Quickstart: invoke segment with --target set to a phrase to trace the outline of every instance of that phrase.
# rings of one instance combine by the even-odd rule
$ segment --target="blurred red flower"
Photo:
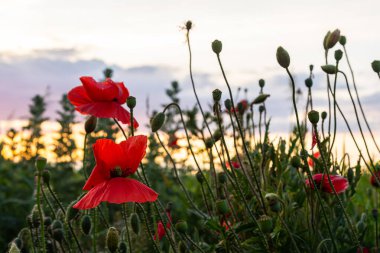
[[[231,164],[233,168],[238,169],[240,168],[240,163],[237,161],[231,161]],[[229,168],[230,166],[230,164],[227,160],[226,165],[226,167]]]
[[[178,139],[175,134],[173,134],[169,136],[169,142],[168,146],[174,149],[176,149],[180,147],[178,144]]]
[[[314,131],[313,130],[312,136],[312,140],[311,151],[317,143],[317,137]]]
[[[370,181],[371,185],[375,187],[380,187],[380,186],[377,182],[375,176],[376,176],[379,181],[380,179],[380,171],[375,171],[374,175],[371,176]]]
[[[327,174],[318,173],[320,174],[316,174],[312,177],[317,186],[317,187],[322,189],[322,191],[329,193],[333,193],[333,190],[330,185]],[[334,188],[337,193],[339,194],[343,192],[347,189],[349,184],[347,179],[339,175],[330,175],[330,178]],[[307,186],[311,188],[312,189],[314,189],[314,185],[310,181],[308,178],[305,182]]]
[[[93,147],[96,165],[84,186],[83,189],[89,191],[86,195],[74,205],[74,208],[81,209],[88,209],[93,208],[105,201],[110,203],[114,203],[118,204],[128,202],[136,202],[140,203],[147,202],[152,202],[157,199],[158,194],[150,188],[136,180],[127,177],[132,174],[135,173],[143,157],[145,156],[147,144],[147,137],[141,135],[131,137],[119,144],[114,143],[111,139],[101,139],[97,140]]]
[[[158,234],[154,235],[154,240],[156,240],[157,239],[156,235],[158,235],[158,238],[160,241],[162,240],[166,233],[165,230],[163,223],[160,220],[157,224],[157,233]],[[171,221],[169,222],[167,222],[166,227],[168,229],[170,229],[171,225],[171,223],[170,223],[172,220],[171,216],[170,211],[166,211],[168,219]]]
[[[97,82],[91,77],[81,77],[82,86],[78,86],[72,89],[68,94],[69,101],[74,105],[76,110],[82,114],[87,115],[92,115],[101,118],[115,118],[125,124],[130,124],[130,113],[124,108],[122,106],[126,101],[129,96],[129,92],[122,82],[114,82],[108,78],[103,82]],[[138,122],[134,119],[134,128],[138,127]]]
[[[314,167],[314,160],[313,159],[309,157],[308,159],[308,163],[310,167]],[[316,152],[313,154],[314,158],[318,159],[320,156],[320,152]]]

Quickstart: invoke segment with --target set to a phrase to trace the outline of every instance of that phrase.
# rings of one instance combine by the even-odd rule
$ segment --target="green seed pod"
[[[39,156],[36,158],[35,165],[36,169],[40,172],[45,169],[45,168],[47,164],[47,162],[46,158]]]
[[[121,243],[120,241],[119,248],[119,252],[122,253],[127,253],[128,251],[128,247],[126,242],[122,241]]]
[[[260,89],[261,87],[262,89],[265,85],[265,80],[264,79],[260,79],[259,82]]]
[[[188,251],[188,250],[186,245],[187,244],[182,241],[180,241],[178,245],[179,251],[181,253],[187,253]]]
[[[8,252],[11,253],[18,253],[22,252],[20,250],[14,242],[11,243],[11,244]]]
[[[227,176],[225,172],[219,172],[218,175],[218,179],[220,184],[222,184],[226,183],[227,179]]]
[[[301,166],[301,160],[299,156],[294,156],[291,158],[291,162],[290,162],[293,167],[296,168],[302,167]]]
[[[268,234],[272,232],[273,230],[273,223],[272,218],[266,215],[262,215],[258,220],[258,223],[262,232]]]
[[[75,201],[71,202],[68,206],[66,210],[66,218],[65,216],[66,222],[69,222],[74,219],[78,215],[79,211],[78,209],[74,208],[73,207],[74,203],[75,205]]]
[[[271,94],[260,94],[259,96],[254,99],[252,103],[255,104],[259,104],[265,102],[266,100],[270,95]]]
[[[106,68],[103,72],[105,78],[111,78],[113,74],[113,70],[110,68]]]
[[[165,121],[165,117],[166,117],[164,113],[160,112],[161,113],[157,113],[154,117],[151,122],[151,126],[152,132],[157,132],[163,125]]]
[[[62,229],[63,227],[63,225],[61,221],[59,220],[54,220],[51,226],[52,230],[57,229]]]
[[[131,217],[130,218],[131,225],[133,232],[137,235],[139,235],[141,229],[140,220],[140,219],[137,213],[132,213]]]
[[[116,228],[114,227],[110,227],[108,230],[106,238],[106,243],[107,247],[111,253],[113,253],[117,251],[119,243],[119,234]]]
[[[92,224],[91,219],[89,215],[84,215],[81,220],[81,230],[84,235],[89,235],[91,230]]]
[[[325,65],[321,66],[322,69],[325,73],[330,74],[335,74],[337,73],[337,69],[336,66],[332,65]]]
[[[186,29],[189,30],[192,28],[192,21],[188,20],[185,25]]]
[[[202,184],[204,180],[203,174],[199,171],[196,173],[196,178],[199,183]]]
[[[226,99],[224,103],[225,106],[228,111],[230,112],[232,107],[232,103],[230,99]]]
[[[331,34],[331,33],[332,32],[328,31],[324,38],[323,42],[323,46],[326,51],[328,48],[328,39]]]
[[[337,62],[341,60],[343,56],[343,51],[339,49],[335,51],[334,54],[335,59]]]
[[[319,121],[319,112],[318,112],[314,110],[310,110],[312,111],[308,112],[308,118],[310,122],[314,125],[316,125]]]
[[[128,108],[133,109],[136,105],[136,98],[132,96],[129,96],[127,99],[126,103],[127,103]]]
[[[305,78],[305,83],[306,87],[311,88],[313,84],[313,82],[311,78],[307,78],[306,80]]]
[[[280,66],[284,68],[288,68],[290,64],[290,57],[288,53],[285,49],[280,46],[277,50],[276,55],[277,60]]]
[[[325,111],[324,110],[321,114],[322,119],[325,120],[327,117],[327,112]]]
[[[327,48],[330,49],[335,46],[335,44],[339,41],[340,37],[340,31],[341,30],[337,29],[335,30],[328,36],[327,41]]]
[[[205,144],[206,148],[210,149],[211,147],[212,149],[213,143],[213,142],[211,138],[207,138],[205,141]]]
[[[218,56],[222,50],[222,42],[218,40],[214,40],[212,43],[212,48],[213,52],[217,54]]]
[[[186,221],[181,220],[179,221],[175,224],[175,226],[176,230],[181,233],[186,233],[188,229],[188,226]]]
[[[378,60],[374,60],[371,64],[372,68],[375,73],[379,73],[380,71],[380,61]]]
[[[215,142],[219,141],[221,139],[222,135],[221,131],[218,129],[214,132],[213,137]]]
[[[350,185],[353,184],[354,176],[354,172],[352,168],[350,168],[352,167],[348,168],[347,174],[347,178],[349,182]]]
[[[225,215],[230,212],[229,207],[226,200],[217,200],[216,203],[216,208],[219,214],[221,215]]]
[[[43,182],[47,185],[49,185],[50,179],[50,172],[48,170],[44,170],[42,173]]]
[[[221,98],[222,93],[219,89],[215,89],[212,93],[213,98],[215,102],[219,102]]]
[[[341,34],[339,41],[339,43],[343,46],[345,46],[346,42],[346,37],[342,35]]]
[[[90,116],[85,122],[85,130],[86,134],[90,134],[91,133],[96,129],[97,123],[97,117],[94,116]]]
[[[63,229],[55,229],[53,230],[52,231],[52,235],[53,239],[59,242],[62,242],[64,238],[64,233]]]

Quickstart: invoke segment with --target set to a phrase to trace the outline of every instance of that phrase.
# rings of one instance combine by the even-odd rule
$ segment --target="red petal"
[[[91,100],[88,96],[83,86],[77,86],[68,92],[68,98],[72,105],[73,104],[75,106],[79,106],[85,104],[91,103],[92,102]]]
[[[147,141],[147,137],[143,135],[137,135],[139,136],[134,136],[130,137],[125,141],[121,142],[120,144],[123,154],[125,161],[125,167],[122,168],[127,168],[129,169],[128,173],[133,174],[137,169],[141,161],[145,155],[146,153]]]
[[[166,233],[163,225],[161,221],[160,220],[157,224],[157,232],[159,240],[161,241],[164,236]],[[154,235],[154,240],[156,240],[156,235]]]
[[[103,183],[98,184],[93,188],[81,199],[73,206],[75,208],[84,210],[85,209],[90,209],[95,207],[99,205],[102,201],[102,197],[104,192],[107,187],[108,183],[108,181],[101,182]]]
[[[120,104],[124,104],[129,96],[129,92],[127,88],[125,86],[123,82],[115,82],[115,85],[118,87],[119,91],[118,101]]]
[[[94,101],[100,102],[109,101],[113,101],[117,100],[120,96],[120,90],[111,79],[107,79],[106,81],[102,82],[97,82],[91,77],[81,77],[80,79],[89,97]]]
[[[313,130],[312,138],[312,142],[311,151],[317,143],[317,136],[316,136],[314,131]]]

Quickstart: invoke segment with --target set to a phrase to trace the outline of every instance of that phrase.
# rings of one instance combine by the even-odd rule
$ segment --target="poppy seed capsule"
[[[221,98],[222,93],[219,89],[215,89],[212,93],[213,98],[215,102],[219,102]]]
[[[44,170],[42,174],[43,182],[47,185],[49,185],[50,179],[50,172],[48,170]]]
[[[181,233],[185,233],[187,232],[188,226],[186,221],[181,220],[179,221],[175,224],[175,226],[176,230]]]
[[[127,98],[127,102],[126,100],[128,108],[133,109],[136,105],[136,98],[132,96],[130,96]]]
[[[337,62],[341,60],[343,56],[343,51],[339,49],[334,52],[334,57]]]
[[[307,78],[306,80],[305,78],[305,83],[306,87],[311,88],[313,84],[313,82],[311,78]]]
[[[230,212],[229,207],[226,200],[217,200],[216,202],[216,206],[217,210],[220,215],[225,215]]]
[[[127,243],[123,241],[121,243],[120,241],[119,248],[119,252],[122,253],[127,253]]]
[[[255,98],[252,103],[255,104],[259,104],[265,102],[266,100],[270,95],[271,94],[261,94]]]
[[[212,43],[212,48],[213,52],[217,54],[218,56],[222,50],[222,42],[218,40],[214,40]]]
[[[319,112],[315,111],[316,110],[311,110],[308,114],[308,118],[310,122],[314,125],[316,125],[319,121]]]
[[[92,225],[90,216],[88,215],[84,215],[81,220],[81,230],[84,235],[89,235],[91,230]]]
[[[343,46],[345,46],[346,42],[346,37],[342,35],[341,34],[339,41],[339,43]]]
[[[213,137],[215,142],[219,141],[221,139],[222,135],[221,131],[218,129],[214,132]]]
[[[36,158],[35,165],[35,166],[39,172],[40,172],[45,169],[47,162],[46,158],[39,156]]]
[[[224,102],[224,104],[227,110],[230,112],[232,107],[232,103],[230,99],[226,99]]]
[[[96,129],[97,123],[97,117],[93,116],[88,117],[85,123],[85,130],[86,134],[90,134],[91,133]]]
[[[259,85],[262,89],[265,85],[265,80],[264,79],[260,79],[259,81]]]
[[[325,120],[327,117],[327,112],[325,111],[324,110],[321,114],[322,120]]]
[[[204,180],[203,174],[199,171],[196,173],[196,178],[199,183],[202,184]]]
[[[258,222],[259,226],[262,231],[262,232],[267,234],[272,232],[273,230],[273,223],[272,218],[266,215],[262,215],[258,220]]]
[[[321,66],[322,69],[325,73],[330,74],[335,74],[337,73],[337,69],[336,66],[332,65],[325,65]]]
[[[137,213],[132,213],[130,220],[133,232],[137,235],[139,235],[141,226],[140,225],[140,219]]]
[[[288,68],[290,64],[290,57],[288,53],[285,49],[280,46],[277,50],[276,55],[277,60],[280,66],[284,68]]]
[[[218,176],[219,183],[223,184],[226,183],[227,179],[226,173],[224,172],[220,172],[219,171]]]
[[[106,243],[107,247],[111,253],[116,252],[118,248],[119,242],[119,234],[116,228],[114,227],[110,227],[108,230],[106,238]]]
[[[156,114],[152,120],[151,124],[152,132],[157,132],[163,125],[165,121],[165,117],[166,117],[164,113],[162,112],[160,112]]]
[[[372,68],[375,73],[379,73],[380,71],[380,61],[378,60],[374,60],[371,64]]]

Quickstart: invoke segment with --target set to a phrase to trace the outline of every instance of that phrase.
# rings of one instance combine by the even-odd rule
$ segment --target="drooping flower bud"
[[[336,66],[332,65],[325,65],[321,66],[322,69],[325,73],[330,74],[335,74],[337,73],[337,69]]]
[[[265,85],[265,80],[264,79],[260,79],[259,81],[259,85],[262,89]]]
[[[343,56],[343,51],[339,49],[334,52],[334,57],[337,62],[341,60]]]
[[[40,172],[45,169],[47,162],[46,158],[40,156],[39,155],[36,159],[35,163],[36,169]]]
[[[113,70],[110,68],[106,68],[103,72],[105,78],[111,78],[113,74]]]
[[[226,99],[224,103],[225,106],[228,111],[230,112],[232,107],[232,103],[230,99]]]
[[[271,94],[261,94],[255,98],[252,103],[255,104],[259,104],[265,102],[266,100],[270,95]]]
[[[215,102],[219,102],[221,98],[222,93],[219,89],[215,89],[212,93],[213,98]]]
[[[313,84],[313,82],[311,78],[307,78],[306,80],[305,78],[305,83],[306,87],[311,88]]]
[[[288,53],[284,48],[280,46],[280,48],[279,46],[276,53],[276,57],[279,64],[281,66],[284,68],[288,68],[290,64],[290,57]]]
[[[81,220],[81,230],[84,235],[89,235],[91,230],[92,225],[90,216],[88,215],[84,215]]]
[[[132,96],[129,96],[127,99],[126,103],[127,103],[128,108],[133,109],[136,105],[136,98]]]
[[[181,233],[186,233],[188,229],[188,226],[186,221],[181,220],[179,221],[175,224],[175,226],[176,230]]]
[[[340,37],[340,31],[341,30],[337,29],[335,30],[328,36],[327,41],[327,48],[330,49],[335,46],[335,44],[339,41]]]
[[[327,117],[327,112],[325,111],[324,110],[321,114],[322,119],[325,120]]]
[[[199,171],[196,173],[196,178],[199,183],[202,184],[204,180],[203,174]]]
[[[214,40],[212,43],[212,49],[215,54],[219,55],[222,50],[222,42],[218,40]]]
[[[227,179],[226,173],[224,172],[219,172],[218,175],[218,179],[220,184],[222,184],[226,183]]]
[[[74,219],[78,215],[79,211],[80,210],[72,207],[75,205],[76,201],[72,201],[74,202],[71,202],[68,206],[66,210],[66,222],[69,222]]]
[[[157,132],[163,125],[165,121],[165,114],[161,112],[160,112],[156,114],[152,120],[151,123],[152,132]]]
[[[331,34],[331,33],[332,32],[328,31],[325,36],[323,42],[323,46],[326,51],[328,48],[328,39]]]
[[[216,203],[216,208],[219,214],[221,215],[225,215],[230,212],[229,207],[226,200],[217,200]]]
[[[140,219],[137,213],[132,213],[130,220],[132,229],[133,231],[136,235],[139,235],[141,228],[140,223]]]
[[[85,130],[86,134],[90,134],[91,133],[96,129],[97,123],[97,117],[93,116],[91,116],[86,120],[85,125]]]
[[[311,110],[308,114],[308,118],[310,122],[314,125],[316,125],[319,121],[319,112],[314,110]]]
[[[374,60],[371,64],[372,68],[375,73],[379,73],[380,71],[380,61],[378,60]]]
[[[273,223],[272,218],[266,215],[262,215],[258,220],[258,223],[262,232],[267,234],[272,232],[273,230]]]
[[[106,238],[106,243],[107,247],[111,253],[116,252],[118,248],[119,242],[119,234],[116,228],[114,227],[110,227],[108,230]]]

